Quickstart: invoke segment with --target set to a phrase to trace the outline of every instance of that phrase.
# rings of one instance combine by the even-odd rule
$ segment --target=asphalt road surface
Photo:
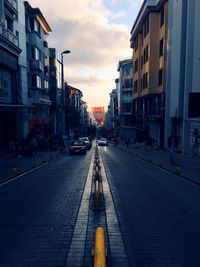
[[[184,180],[177,176],[166,172],[134,157],[134,156],[122,151],[115,146],[109,146],[108,148],[102,147],[100,149],[107,175],[114,201],[125,245],[127,249],[130,266],[140,266],[138,267],[149,266],[162,267],[166,266],[177,267],[187,266],[195,267],[200,266],[200,187]]]

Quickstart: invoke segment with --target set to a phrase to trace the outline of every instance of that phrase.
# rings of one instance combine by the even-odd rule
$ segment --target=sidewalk
[[[126,151],[143,160],[167,170],[180,176],[188,180],[190,180],[200,185],[200,160],[199,158],[195,158],[181,154],[177,153],[176,154],[175,159],[176,157],[176,164],[172,166],[169,162],[169,151],[161,150],[156,150],[153,148],[144,144],[138,143],[134,144],[130,144],[127,148],[126,144],[121,142],[118,145],[119,148]]]
[[[56,151],[50,151],[46,152],[42,151],[39,151],[36,155],[24,156],[17,156],[16,154],[12,153],[11,153],[5,157],[3,155],[0,159],[0,183],[9,179],[10,178],[23,173],[36,167],[44,163],[54,159],[59,156],[64,155]]]

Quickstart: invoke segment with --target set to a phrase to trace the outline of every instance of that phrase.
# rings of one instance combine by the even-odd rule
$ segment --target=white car
[[[98,141],[98,145],[101,146],[108,146],[108,142],[106,138],[100,138]]]

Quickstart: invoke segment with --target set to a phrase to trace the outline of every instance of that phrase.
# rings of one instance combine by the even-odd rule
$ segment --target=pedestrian
[[[129,147],[129,139],[130,138],[126,137],[125,142],[126,142],[126,146]]]
[[[59,150],[62,154],[64,152],[65,148],[65,143],[63,139],[63,136],[59,136]]]
[[[175,163],[175,155],[176,149],[178,146],[177,137],[175,135],[171,135],[168,139],[168,145],[170,153],[170,156],[169,163],[174,165]]]
[[[194,157],[198,157],[199,155],[199,145],[198,138],[199,140],[198,136],[198,132],[196,131],[194,131],[193,140],[192,138],[193,143],[192,150],[193,148],[193,152],[192,156]]]
[[[38,142],[35,136],[33,136],[32,140],[31,138],[31,143],[33,154],[34,155],[36,155],[38,148]]]

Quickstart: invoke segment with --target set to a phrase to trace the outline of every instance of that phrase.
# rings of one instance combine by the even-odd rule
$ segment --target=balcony
[[[1,35],[5,38],[10,42],[16,46],[17,47],[19,47],[19,38],[12,33],[12,32],[7,29],[6,29],[0,25],[0,35]]]
[[[32,70],[38,70],[44,72],[44,66],[40,60],[31,60],[30,62],[30,66]]]
[[[17,0],[5,0],[5,4],[6,6],[12,14],[17,14],[18,10],[18,7]]]

